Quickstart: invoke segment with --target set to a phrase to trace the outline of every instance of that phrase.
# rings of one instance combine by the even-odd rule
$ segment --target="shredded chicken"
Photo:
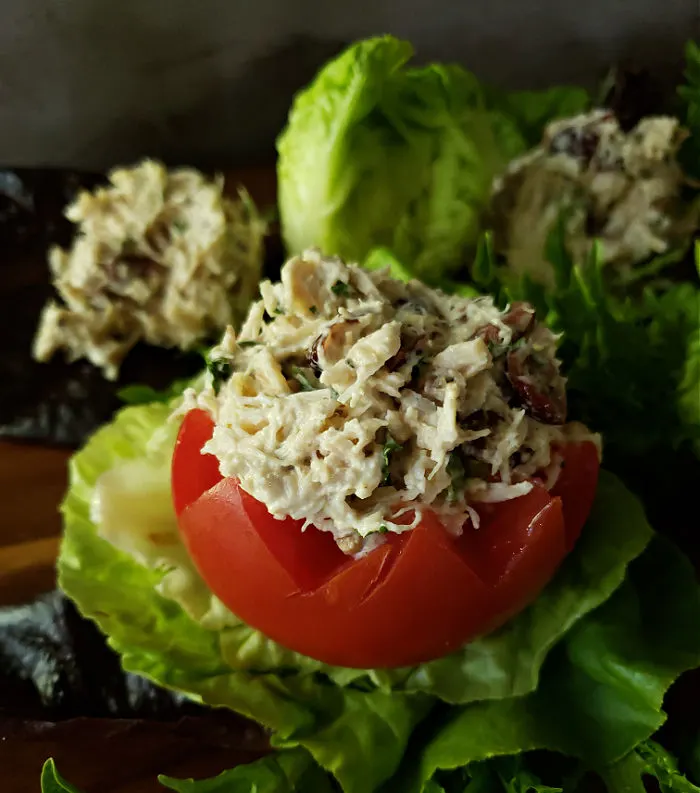
[[[109,185],[90,192],[82,192],[65,213],[79,227],[70,250],[53,247],[49,256],[52,277],[59,299],[50,301],[44,309],[34,344],[34,357],[44,362],[62,348],[70,360],[84,357],[103,370],[107,378],[114,379],[126,354],[140,339],[157,346],[190,349],[243,318],[257,287],[262,263],[265,226],[245,191],[235,201],[224,197],[222,179],[210,180],[194,169],[167,171],[163,165],[147,160],[133,168],[113,170]]]
[[[491,210],[497,248],[507,255],[510,267],[549,285],[554,279],[552,267],[543,257],[548,234],[561,217],[565,223],[567,248],[576,262],[584,263],[595,240],[599,240],[601,260],[624,274],[649,257],[667,252],[673,244],[686,239],[698,223],[697,206],[688,211],[680,200],[685,178],[677,159],[678,150],[686,135],[674,117],[646,117],[632,131],[624,132],[613,113],[598,110],[578,117],[554,121],[546,129],[542,143],[522,157],[512,162],[505,174],[495,181]]]
[[[407,284],[391,279],[386,272],[371,272],[311,250],[285,264],[279,284],[262,283],[262,300],[252,307],[238,337],[230,328],[212,355],[208,385],[198,394],[189,392],[184,409],[197,405],[209,411],[217,425],[205,451],[217,456],[222,474],[238,479],[243,489],[262,502],[276,518],[292,517],[332,533],[345,553],[364,553],[387,533],[411,530],[429,506],[454,534],[475,516],[475,502],[507,500],[528,492],[533,477],[554,482],[555,448],[574,435],[599,440],[579,425],[566,425],[565,383],[556,358],[556,337],[536,321],[531,307],[517,303],[502,313],[489,297],[470,299],[447,295],[415,281]]]

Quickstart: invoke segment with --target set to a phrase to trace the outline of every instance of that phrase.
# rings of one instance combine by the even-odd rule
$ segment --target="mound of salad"
[[[259,298],[208,353],[206,370],[178,395],[124,408],[72,458],[58,571],[60,588],[104,631],[125,668],[213,707],[230,707],[270,730],[271,754],[207,780],[159,779],[165,787],[183,793],[324,793],[572,792],[602,784],[611,793],[642,792],[651,777],[664,793],[697,792],[688,756],[676,757],[658,740],[667,690],[686,672],[700,666],[700,591],[695,569],[680,547],[697,521],[686,509],[700,474],[700,292],[694,256],[698,209],[692,166],[700,137],[700,49],[688,47],[688,77],[678,107],[624,126],[614,111],[574,87],[511,94],[495,90],[457,66],[407,67],[411,45],[386,36],[357,43],[328,64],[295,101],[278,145],[279,203],[288,256],[277,280],[259,283]],[[42,792],[75,791],[49,760],[42,774]]]

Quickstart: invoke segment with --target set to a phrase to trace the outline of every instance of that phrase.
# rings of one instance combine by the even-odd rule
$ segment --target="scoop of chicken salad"
[[[682,201],[682,191],[688,180],[676,158],[687,133],[674,117],[652,116],[643,119],[631,130],[625,131],[613,113],[606,110],[595,110],[584,114],[549,122],[539,145],[511,162],[504,174],[495,180],[490,210],[497,249],[506,254],[511,267],[551,287],[554,277],[551,265],[546,260],[546,239],[553,226],[564,212],[566,244],[575,261],[584,261],[597,240],[602,261],[614,268],[624,277],[634,266],[650,257],[665,253],[687,240],[698,224],[698,206]]]
[[[43,362],[62,349],[70,360],[86,358],[102,369],[108,379],[115,379],[125,356],[138,341],[188,350],[243,318],[258,284],[262,262],[265,225],[245,191],[235,201],[223,196],[223,179],[211,180],[195,169],[168,170],[161,164],[147,159],[135,167],[116,169],[109,174],[110,184],[91,192],[83,191],[67,209],[65,215],[79,227],[71,249],[53,248],[49,257],[52,279],[60,300],[51,300],[44,309],[34,343],[34,357]]]
[[[382,541],[383,533],[408,531],[419,523],[424,509],[434,511],[450,533],[459,534],[467,521],[479,527],[474,503],[508,500],[528,493],[535,478],[551,488],[559,472],[558,446],[572,440],[592,440],[600,447],[600,439],[578,423],[566,423],[566,391],[556,354],[557,337],[537,321],[530,305],[517,302],[501,312],[490,297],[468,298],[445,294],[416,281],[405,283],[390,278],[386,271],[371,272],[310,250],[284,264],[279,283],[262,282],[262,299],[253,305],[238,336],[229,327],[219,345],[211,351],[207,386],[199,393],[188,391],[182,409],[205,408],[216,422],[213,436],[202,451],[217,456],[222,475],[235,478],[277,518],[291,517],[332,533],[341,549],[351,555],[366,553]]]

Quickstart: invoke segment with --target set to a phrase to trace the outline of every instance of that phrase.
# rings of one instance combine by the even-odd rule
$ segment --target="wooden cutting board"
[[[166,773],[176,776],[208,776],[256,756],[249,749],[231,750],[199,748],[195,756],[188,755],[187,742],[156,725],[151,729],[146,725],[135,727],[115,722],[114,729],[101,729],[93,742],[85,744],[85,732],[72,734],[70,729],[17,737],[0,734],[0,770],[2,789],[10,793],[37,793],[41,766],[47,756],[54,756],[63,774],[77,785],[85,786],[86,793],[153,793],[165,790],[156,783],[156,773]],[[0,441],[0,605],[23,603],[55,586],[54,565],[58,548],[61,524],[58,508],[66,487],[69,450],[38,445]],[[274,205],[276,193],[274,167],[239,169],[226,174],[228,190],[243,184],[261,209]],[[0,269],[0,291],[11,289],[13,279],[2,278]]]

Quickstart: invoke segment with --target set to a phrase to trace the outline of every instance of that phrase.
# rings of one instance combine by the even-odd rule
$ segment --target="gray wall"
[[[5,164],[101,167],[149,153],[177,161],[232,163],[269,157],[275,134],[282,126],[291,96],[344,41],[388,31],[413,40],[421,59],[459,60],[485,78],[515,87],[540,85],[556,81],[592,81],[615,59],[633,57],[663,71],[678,67],[684,41],[700,33],[700,0],[431,0],[348,0],[151,0],[0,0],[0,162]]]

